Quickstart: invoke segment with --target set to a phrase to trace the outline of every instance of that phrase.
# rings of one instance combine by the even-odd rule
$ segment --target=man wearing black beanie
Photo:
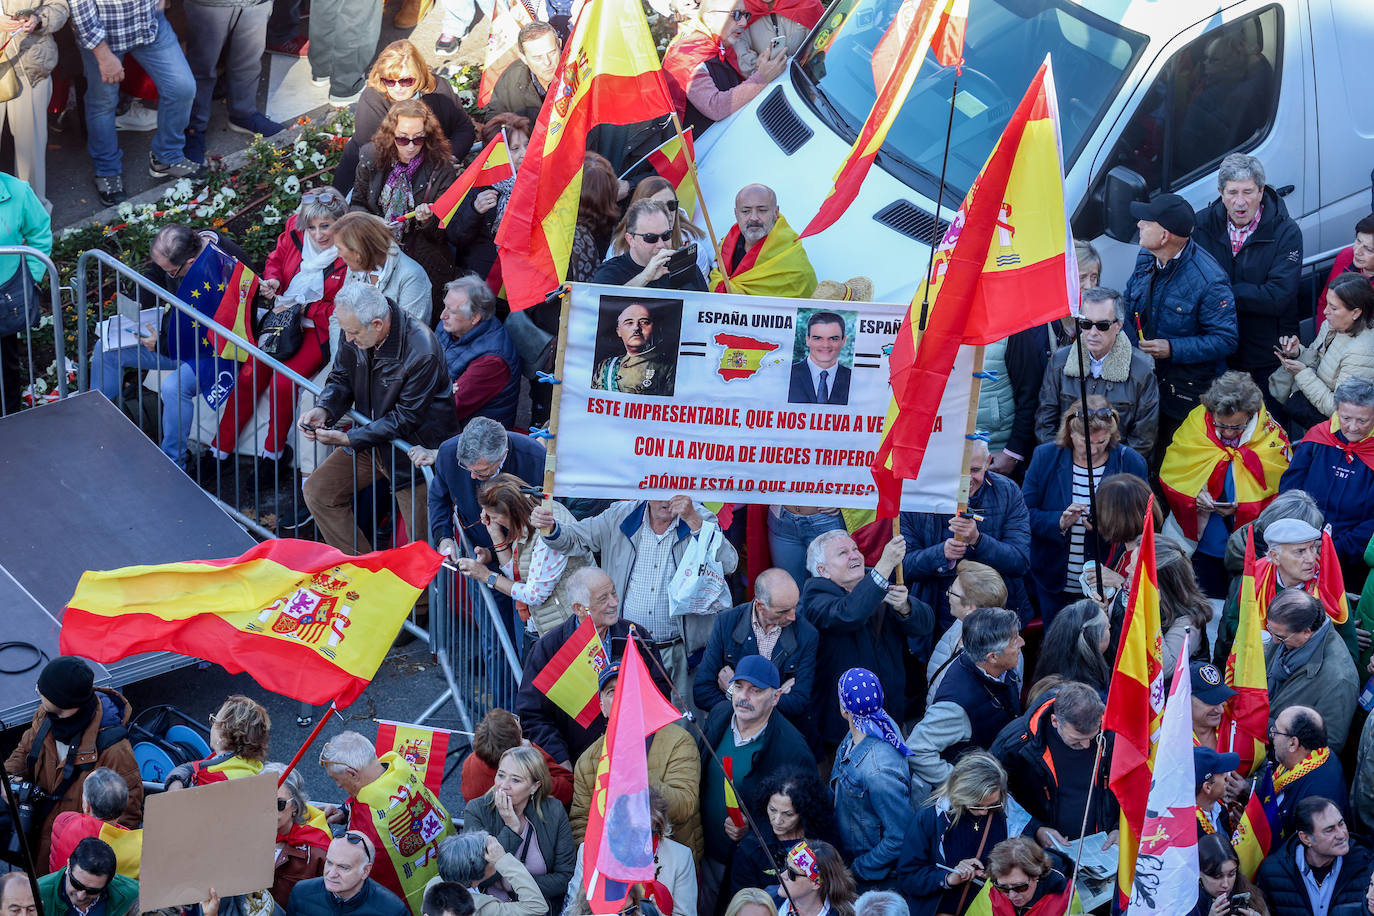
[[[108,767],[119,773],[129,786],[129,800],[124,813],[116,822],[132,829],[141,823],[143,793],[141,775],[128,738],[127,725],[133,711],[127,699],[112,689],[94,687],[94,672],[81,658],[62,656],[47,663],[36,682],[40,702],[32,723],[5,764],[6,774],[23,777],[54,797],[34,803],[33,841],[40,870],[48,863],[51,823],[58,813],[81,810],[82,789],[86,776],[97,767]]]

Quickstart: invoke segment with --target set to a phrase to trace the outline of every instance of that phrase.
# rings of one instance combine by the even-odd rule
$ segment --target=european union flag
[[[207,244],[182,279],[177,296],[205,316],[216,321],[252,342],[252,309],[258,286],[258,278],[250,269],[211,242]],[[238,368],[237,363],[250,358],[248,353],[215,334],[189,314],[177,310],[168,355],[192,365],[196,370],[201,394],[212,408],[218,408],[232,392]]]

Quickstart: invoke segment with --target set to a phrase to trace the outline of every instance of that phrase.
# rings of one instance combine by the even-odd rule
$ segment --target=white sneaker
[[[116,117],[116,130],[142,132],[157,130],[158,113],[156,109],[144,107],[139,100],[134,99],[127,112]]]
[[[361,97],[362,92],[360,89],[358,92],[347,96],[337,96],[332,93],[328,96],[328,101],[329,105],[335,108],[347,108],[353,106]]]

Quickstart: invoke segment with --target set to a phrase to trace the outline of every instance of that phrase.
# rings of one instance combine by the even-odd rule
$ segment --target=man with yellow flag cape
[[[741,189],[735,199],[736,223],[725,236],[721,246],[722,261],[711,273],[709,285],[712,292],[726,292],[726,278],[731,292],[749,295],[800,298],[809,297],[817,287],[816,274],[795,232],[780,213],[775,192],[763,184],[750,184]]]

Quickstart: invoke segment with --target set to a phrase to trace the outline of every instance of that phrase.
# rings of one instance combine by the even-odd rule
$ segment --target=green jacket
[[[51,222],[47,212],[28,183],[6,173],[0,173],[0,245],[28,245],[46,254],[51,254],[52,246]],[[14,276],[19,264],[18,256],[0,257],[0,284],[7,282]],[[41,280],[45,274],[42,262],[30,257],[28,264],[35,281]]]
[[[1366,579],[1358,604],[1352,611],[1352,617],[1357,621],[1359,628],[1368,631],[1374,631],[1374,575],[1370,575]],[[1367,671],[1371,656],[1374,652],[1374,646],[1359,653],[1358,669],[1361,674]],[[1374,567],[1374,539],[1371,539],[1363,557],[1365,564]]]
[[[107,887],[106,908],[108,916],[127,916],[138,913],[138,882],[128,877],[115,874]],[[73,911],[69,904],[63,900],[61,889],[68,869],[65,867],[38,880],[43,913],[47,916],[66,916]]]

